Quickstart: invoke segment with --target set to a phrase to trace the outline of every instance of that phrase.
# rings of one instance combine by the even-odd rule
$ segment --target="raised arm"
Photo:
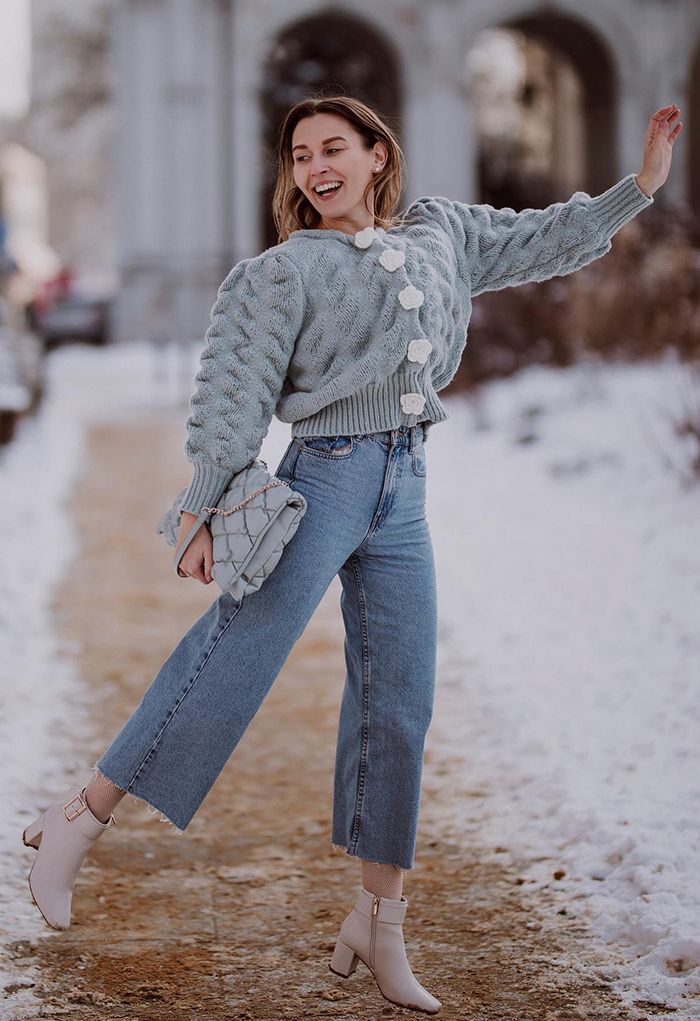
[[[196,390],[191,398],[185,452],[193,467],[193,477],[179,509],[198,515],[202,507],[215,505],[232,477],[258,455],[279,398],[303,319],[303,286],[299,272],[289,258],[279,253],[263,254],[237,263],[219,288],[195,380]]]
[[[653,199],[642,192],[636,183],[634,173],[629,175],[595,198],[579,190],[567,202],[556,202],[543,209],[525,209],[519,212],[508,207],[497,209],[488,204],[468,204],[437,196],[419,199],[414,205],[421,204],[423,213],[445,230],[453,241],[462,278],[469,284],[472,295],[569,274],[610,251],[612,236],[640,210],[653,203]]]
[[[638,175],[630,173],[600,195],[593,197],[579,190],[567,202],[556,202],[543,209],[526,209],[518,212],[508,207],[497,209],[488,204],[468,204],[438,196],[418,198],[407,210],[408,215],[422,216],[436,224],[450,236],[456,250],[460,275],[470,287],[472,295],[568,274],[604,255],[610,250],[613,235],[640,211],[653,203],[653,193],[666,179],[670,166],[672,145],[681,130],[681,123],[672,124],[680,112],[675,104],[657,111],[650,119],[646,135],[642,169]]]

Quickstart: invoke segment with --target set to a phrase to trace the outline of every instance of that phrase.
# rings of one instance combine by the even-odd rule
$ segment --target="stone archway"
[[[276,174],[274,151],[282,118],[290,106],[309,95],[338,93],[351,95],[372,106],[395,132],[401,145],[402,100],[398,59],[391,44],[367,21],[344,12],[328,10],[288,25],[276,36],[265,63],[260,105],[262,125],[264,181],[260,192],[263,248],[277,244],[277,235],[271,215],[271,206]]]
[[[550,103],[555,121],[550,131],[564,130],[556,125],[556,117],[561,115],[561,104],[575,100],[576,116],[581,119],[579,144],[581,169],[574,187],[596,194],[606,189],[616,178],[618,171],[617,136],[618,80],[613,57],[605,40],[591,25],[569,15],[547,9],[495,22],[490,27],[514,31],[552,53],[552,59],[544,72],[545,77],[549,77]],[[573,188],[568,181],[557,181],[555,174],[541,176],[533,194],[498,194],[481,195],[481,200],[501,204],[514,202],[526,205],[541,205],[567,196]],[[522,104],[531,102],[530,86],[527,82],[522,89]],[[479,154],[475,152],[475,162],[479,164]],[[478,36],[473,44],[478,47]]]

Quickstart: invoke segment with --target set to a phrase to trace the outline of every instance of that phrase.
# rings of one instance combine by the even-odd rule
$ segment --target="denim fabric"
[[[161,812],[180,830],[187,826],[242,737],[334,577],[340,575],[346,671],[337,736],[331,842],[349,854],[410,869],[414,863],[425,736],[433,713],[437,634],[436,576],[426,511],[425,424],[359,435],[293,437],[275,473],[307,498],[308,510],[274,571],[259,590],[238,600],[222,593],[176,645],[130,718],[95,765],[107,778]]]

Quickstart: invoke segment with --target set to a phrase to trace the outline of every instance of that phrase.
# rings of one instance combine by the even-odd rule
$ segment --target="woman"
[[[282,126],[274,212],[280,244],[235,266],[219,289],[191,403],[186,450],[194,472],[183,502],[178,549],[201,507],[216,504],[231,477],[257,456],[273,413],[292,425],[292,438],[276,473],[306,497],[308,509],[281,560],[259,591],[238,601],[223,593],[183,637],[84,785],[72,788],[23,832],[24,843],[39,849],[29,878],[33,898],[50,926],[69,927],[73,886],[86,851],[114,821],[112,812],[126,791],[144,802],[183,832],[249,725],[332,579],[341,575],[347,670],[339,720],[331,844],[360,860],[362,882],[353,908],[343,922],[329,967],[345,977],[365,962],[389,1002],[433,1014],[442,1006],[414,977],[406,957],[402,928],[408,902],[402,892],[403,872],[413,867],[424,743],[433,708],[437,623],[435,572],[425,507],[425,441],[430,425],[447,417],[436,393],[452,380],[461,358],[474,294],[569,273],[605,254],[619,228],[646,206],[669,173],[672,145],[681,129],[678,106],[663,107],[650,118],[641,168],[595,198],[577,191],[568,202],[517,212],[427,196],[415,200],[401,220],[393,215],[402,189],[403,159],[393,133],[370,108],[349,97],[302,100],[289,111]],[[180,570],[203,584],[212,582],[212,537],[205,523],[185,553]]]

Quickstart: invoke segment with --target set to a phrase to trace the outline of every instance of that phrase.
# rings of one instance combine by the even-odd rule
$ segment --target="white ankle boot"
[[[442,1003],[426,991],[414,976],[406,956],[402,926],[408,904],[405,895],[400,900],[375,896],[362,887],[358,894],[354,908],[343,922],[329,967],[336,974],[347,977],[356,970],[358,959],[364,963],[372,973],[384,998],[397,1005],[433,1014],[440,1010]]]
[[[23,844],[39,849],[28,878],[32,899],[49,925],[57,929],[67,929],[70,925],[73,888],[85,855],[97,838],[116,822],[112,814],[106,824],[97,819],[88,807],[84,797],[85,787],[71,787],[62,800],[52,805],[23,831]]]

